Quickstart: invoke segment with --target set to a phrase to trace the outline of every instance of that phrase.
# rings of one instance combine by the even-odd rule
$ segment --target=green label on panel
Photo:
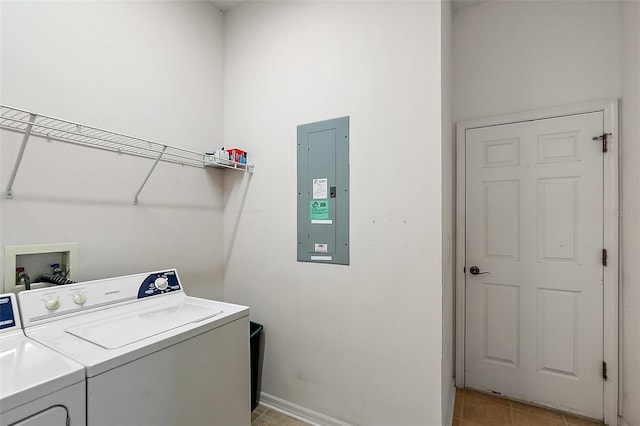
[[[310,200],[309,205],[309,212],[310,220],[324,220],[329,219],[329,199],[319,199],[317,200]]]

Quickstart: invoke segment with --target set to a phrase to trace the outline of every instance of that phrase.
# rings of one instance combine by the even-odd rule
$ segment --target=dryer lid
[[[116,349],[160,334],[167,331],[189,324],[197,323],[211,318],[221,314],[223,310],[214,310],[186,302],[149,309],[142,311],[123,315],[116,318],[108,318],[68,328],[65,332],[106,349]]]

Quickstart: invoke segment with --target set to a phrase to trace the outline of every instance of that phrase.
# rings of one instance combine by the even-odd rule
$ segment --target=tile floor
[[[586,426],[603,425],[603,423],[573,416],[556,411],[542,408],[467,389],[457,389],[455,402],[453,426]],[[259,405],[252,414],[252,426],[304,426],[309,424],[290,417],[277,411]]]
[[[306,426],[309,424],[288,416],[279,412],[260,405],[252,412],[252,426]]]
[[[457,389],[455,405],[453,426],[483,426],[487,425],[496,426],[581,426],[603,425],[603,423],[572,416],[567,414],[490,395],[467,389]]]

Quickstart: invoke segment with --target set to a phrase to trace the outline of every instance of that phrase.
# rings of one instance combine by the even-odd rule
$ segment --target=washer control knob
[[[167,278],[163,277],[160,277],[156,279],[154,283],[155,287],[159,290],[166,290],[168,287],[168,282]]]
[[[56,298],[52,298],[45,301],[45,305],[48,310],[53,311],[59,308],[60,305],[59,300],[57,297]]]
[[[86,294],[78,292],[73,295],[73,300],[75,304],[79,305],[83,305],[86,301],[87,299]]]

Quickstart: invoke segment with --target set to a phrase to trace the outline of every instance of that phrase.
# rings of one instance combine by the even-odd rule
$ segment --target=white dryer
[[[0,299],[0,425],[31,426],[79,426],[86,425],[85,393],[85,374],[83,366],[24,336],[21,326],[15,294],[1,294]]]
[[[113,425],[160,426],[168,425],[219,426],[251,425],[250,405],[249,311],[247,307],[186,296],[176,270],[172,269],[21,292],[19,298],[26,335],[35,340],[85,365],[87,386],[87,423],[91,426]]]

